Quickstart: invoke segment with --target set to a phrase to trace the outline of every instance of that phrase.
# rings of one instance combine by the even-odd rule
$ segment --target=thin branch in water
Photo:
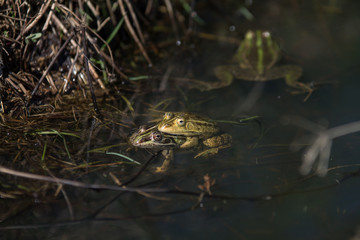
[[[199,196],[200,192],[182,190],[178,189],[154,188],[146,188],[123,186],[112,185],[100,184],[89,184],[77,181],[60,178],[29,173],[23,172],[0,166],[0,173],[2,173],[14,176],[35,180],[50,182],[59,184],[68,185],[75,187],[88,189],[99,190],[107,190],[125,192],[137,193],[143,195],[146,193],[160,193],[177,194],[193,196]],[[225,195],[216,194],[210,195],[206,194],[205,196],[208,197],[222,199],[229,199],[249,201],[256,201],[260,200],[264,198],[263,196],[257,197],[241,197]]]
[[[283,117],[284,122],[296,125],[313,133],[309,135],[296,140],[291,144],[291,147],[296,150],[299,150],[302,142],[306,142],[310,145],[305,149],[302,159],[302,164],[300,168],[300,173],[304,175],[308,175],[314,166],[317,159],[318,160],[316,169],[316,173],[320,176],[325,176],[328,171],[328,166],[331,153],[332,141],[336,138],[360,131],[360,121],[358,121],[346,124],[329,129],[323,127],[307,120],[297,117]]]
[[[246,112],[250,111],[255,105],[257,101],[261,96],[264,87],[264,83],[258,83],[256,84],[255,84],[249,94],[247,95],[245,100],[243,99],[240,100],[242,101],[238,103],[237,106],[241,106],[235,111],[237,112],[233,113],[235,115],[239,113]]]
[[[82,182],[71,180],[54,177],[47,176],[29,173],[23,172],[0,166],[0,173],[26,178],[30,179],[43,181],[72,186],[74,187],[91,189],[98,190],[109,190],[126,192],[143,193],[141,192],[154,193],[165,193],[170,191],[168,189],[154,188],[134,188],[130,187],[120,186],[101,184],[87,184]]]
[[[69,213],[71,220],[74,220],[75,219],[74,214],[73,208],[69,198],[68,197],[68,196],[62,184],[58,183],[58,189],[61,191],[63,195],[68,208]],[[55,178],[55,174],[54,176],[53,174],[46,166],[44,167],[47,172],[48,172],[50,176]]]

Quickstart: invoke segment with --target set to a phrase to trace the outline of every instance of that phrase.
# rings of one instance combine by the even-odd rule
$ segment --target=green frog
[[[173,158],[173,153],[175,148],[179,148],[181,144],[182,144],[186,141],[185,137],[171,135],[165,134],[157,130],[157,125],[148,128],[147,126],[141,126],[129,139],[131,144],[136,147],[145,148],[158,149],[162,150],[162,154],[165,158],[164,162],[163,162],[162,166],[156,168],[155,172],[163,172],[167,170]]]
[[[131,144],[137,147],[143,148],[160,149],[165,157],[165,159],[161,167],[156,168],[156,172],[163,172],[167,170],[173,157],[173,153],[175,149],[184,150],[191,150],[202,151],[194,157],[204,157],[215,154],[221,149],[226,148],[231,146],[232,137],[228,134],[219,134],[220,129],[215,122],[207,118],[191,113],[170,112],[166,113],[162,121],[156,125],[151,127],[141,126],[138,131],[133,134],[129,139]]]
[[[280,46],[273,40],[269,31],[254,30],[256,31],[249,30],[246,34],[230,64],[218,66],[214,69],[215,74],[220,81],[210,83],[197,81],[194,85],[195,88],[205,91],[228,86],[231,84],[234,78],[250,81],[267,81],[281,78],[285,79],[287,85],[298,89],[302,91],[311,93],[313,90],[311,86],[298,81],[302,74],[302,67],[295,65],[276,65],[281,56]]]
[[[147,126],[143,125],[144,126],[140,126],[138,130],[133,134],[131,136],[129,139],[131,144],[134,146],[142,148],[150,148],[167,149],[179,147],[184,141],[185,143],[185,138],[183,138],[176,136],[167,135],[158,131],[156,125],[149,128]]]
[[[231,135],[225,133],[219,135],[220,129],[215,122],[208,118],[195,114],[191,113],[179,112],[166,112],[162,120],[158,123],[157,127],[160,132],[172,135],[185,137],[185,141],[181,143],[180,148],[189,148],[197,146],[200,144],[202,144],[208,148],[195,156],[195,158],[202,156],[206,156],[210,155],[217,154],[219,149],[230,147],[232,139]]]

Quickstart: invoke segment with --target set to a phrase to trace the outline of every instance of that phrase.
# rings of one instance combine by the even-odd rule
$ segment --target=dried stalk
[[[72,32],[71,34],[59,50],[52,60],[40,79],[32,92],[29,100],[28,105],[30,104],[31,100],[36,93],[41,84],[51,68],[59,56],[62,52],[73,37],[75,34],[75,32]]]
[[[21,34],[21,36],[20,34],[17,39],[18,41],[20,37],[25,35],[31,28],[37,24],[37,23],[42,17],[46,11],[47,9],[50,5],[52,1],[50,0],[48,0],[44,3],[43,3],[39,11],[39,13],[31,23],[25,28]]]
[[[136,16],[134,12],[131,4],[129,0],[125,0],[125,2],[128,8],[132,18],[134,22],[134,24],[140,39],[142,43],[146,43],[145,42],[140,26]]]
[[[126,23],[127,28],[129,31],[134,40],[138,46],[144,57],[147,61],[150,66],[154,65],[152,63],[152,62],[149,57],[142,44],[136,34],[131,24],[126,11],[122,0],[118,0],[118,1],[122,15],[123,15],[125,23]]]

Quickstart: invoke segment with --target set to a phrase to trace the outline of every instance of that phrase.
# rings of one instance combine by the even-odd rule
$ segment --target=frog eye
[[[184,126],[185,122],[186,121],[182,118],[178,118],[180,119],[177,119],[177,125],[180,126]]]
[[[159,133],[161,132],[156,131],[152,133],[150,138],[151,138],[152,141],[161,141],[162,137],[163,136]]]
[[[269,31],[265,31],[262,33],[263,37],[268,38],[269,38],[271,34],[270,33]]]
[[[245,39],[250,40],[254,38],[254,32],[252,31],[248,31],[245,36]]]

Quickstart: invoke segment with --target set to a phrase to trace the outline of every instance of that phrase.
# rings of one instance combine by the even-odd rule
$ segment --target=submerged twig
[[[97,190],[107,190],[124,192],[128,192],[137,193],[143,195],[143,193],[161,193],[178,194],[194,196],[199,196],[200,192],[182,190],[178,189],[154,188],[150,188],[130,187],[122,185],[122,186],[102,184],[89,184],[77,181],[60,178],[29,173],[23,172],[0,166],[0,173],[11,175],[24,178],[49,182],[71,186],[81,188]],[[207,194],[204,196],[213,198],[241,200],[250,201],[254,201],[263,200],[268,194],[255,197],[243,197],[215,194],[209,195]],[[276,194],[272,195],[276,197]],[[131,181],[134,179],[132,177]]]
[[[358,121],[346,124],[329,129],[325,129],[324,127],[315,124],[307,120],[296,117],[292,117],[288,119],[291,123],[300,127],[308,130],[312,132],[312,134],[299,140],[295,140],[292,144],[292,149],[297,150],[300,148],[294,146],[300,146],[299,141],[305,141],[309,143],[309,146],[305,150],[302,159],[302,164],[300,168],[300,173],[304,175],[309,174],[317,159],[318,161],[316,172],[319,176],[324,176],[327,174],[329,161],[331,152],[332,142],[335,138],[360,131],[360,121]]]
[[[63,195],[68,208],[69,213],[71,220],[72,220],[76,219],[74,217],[74,213],[72,205],[65,190],[64,189],[62,184],[58,183],[58,188],[62,193]],[[51,177],[55,177],[55,176],[46,166],[44,167],[47,172],[48,172]]]
[[[245,100],[243,99],[241,99],[242,103],[240,102],[238,102],[237,106],[239,106],[234,114],[243,112],[247,112],[251,110],[255,105],[260,98],[262,94],[264,87],[264,83],[261,82],[254,85],[250,92],[247,96]]]
[[[143,192],[154,193],[164,193],[169,191],[168,189],[154,188],[137,188],[127,187],[123,186],[123,187],[111,185],[101,184],[87,184],[82,182],[71,180],[54,177],[46,176],[42,175],[23,172],[0,166],[0,172],[2,173],[11,175],[30,179],[43,181],[55,183],[59,184],[68,185],[75,187],[82,188],[100,190],[108,190],[128,192],[132,192],[139,193]]]

